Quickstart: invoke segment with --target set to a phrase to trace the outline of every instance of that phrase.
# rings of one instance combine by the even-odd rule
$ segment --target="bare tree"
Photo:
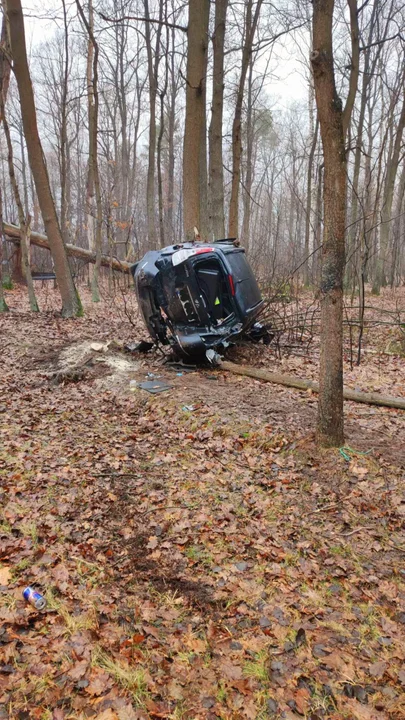
[[[149,0],[143,0],[145,16],[145,33],[148,64],[149,96],[150,111],[149,124],[148,172],[147,177],[147,204],[148,226],[148,238],[150,247],[156,247],[157,236],[156,232],[155,215],[155,173],[156,151],[156,101],[158,86],[158,76],[160,56],[160,42],[163,18],[163,1],[160,0],[159,9],[159,22],[156,34],[155,46],[153,55],[151,34],[149,4]]]
[[[401,109],[392,145],[392,150],[389,156],[386,167],[386,172],[383,195],[381,218],[382,222],[380,234],[380,252],[377,265],[375,282],[373,288],[375,292],[379,292],[381,286],[387,285],[387,266],[389,242],[391,227],[392,211],[394,196],[395,184],[402,148],[402,142],[405,126],[405,67],[404,69],[400,88],[401,102]]]
[[[50,187],[49,179],[37,126],[37,120],[32,85],[27,60],[23,14],[20,0],[6,0],[6,9],[10,31],[10,41],[14,71],[18,86],[23,124],[30,164],[35,184],[42,215],[54,263],[57,281],[62,300],[62,313],[66,318],[82,314],[82,309],[79,297],[74,284]]]
[[[212,110],[209,131],[209,192],[210,226],[215,239],[225,238],[224,197],[223,145],[223,113],[224,91],[224,57],[225,29],[228,0],[216,0],[215,7],[214,33],[212,38],[213,48]]]
[[[247,0],[246,9],[244,35],[241,70],[237,93],[235,109],[232,130],[232,184],[229,211],[229,226],[228,233],[230,237],[238,237],[239,215],[239,197],[240,181],[242,146],[242,107],[246,77],[256,29],[263,0],[257,0],[256,6],[253,13],[253,0]]]
[[[164,211],[163,188],[162,147],[165,128],[165,102],[168,86],[169,63],[165,62],[165,69],[163,87],[159,92],[160,108],[160,123],[157,145],[157,160],[158,182],[158,197],[159,219],[159,232],[160,246],[164,248],[165,242],[165,224]],[[170,29],[166,26],[166,49],[168,49],[169,43],[169,35]],[[167,1],[165,4],[165,14],[167,18]]]
[[[0,313],[8,312],[9,309],[5,299],[3,285],[4,280],[3,271],[3,247],[4,237],[3,214],[3,199],[1,185],[0,183]]]
[[[318,117],[316,117],[314,128],[313,115],[313,91],[312,84],[310,81],[309,105],[310,103],[310,130],[312,134],[312,138],[309,153],[307,170],[306,203],[305,226],[304,255],[303,276],[305,286],[308,287],[310,283],[309,261],[310,249],[311,219],[313,187],[314,159],[318,140],[319,122]]]
[[[189,0],[189,10],[186,91],[186,111],[183,156],[183,185],[184,231],[186,238],[190,239],[194,238],[194,227],[197,227],[203,237],[205,237],[206,222],[207,174],[206,145],[206,79],[208,42],[209,0]]]
[[[350,8],[352,47],[352,74],[347,102],[344,111],[336,90],[332,38],[334,0],[313,0],[313,49],[311,56],[317,106],[324,156],[324,233],[322,253],[322,275],[320,289],[321,315],[320,385],[318,411],[318,439],[324,446],[341,446],[344,441],[343,402],[343,278],[345,258],[346,191],[346,163],[345,132],[348,126],[355,93],[353,75],[357,76],[358,70],[355,66],[353,44],[358,41],[356,0],[348,0]]]
[[[0,62],[0,114],[6,139],[8,164],[10,180],[18,213],[20,229],[20,243],[22,263],[22,269],[27,285],[30,307],[33,312],[38,312],[39,310],[35,294],[30,265],[30,252],[29,245],[30,225],[31,219],[29,215],[25,217],[23,205],[21,198],[19,189],[15,174],[12,142],[3,98],[2,85],[3,87],[2,66]]]
[[[92,0],[89,0],[89,18],[87,19],[79,0],[76,0],[78,11],[88,34],[87,79],[89,135],[89,153],[87,187],[88,222],[89,226],[89,239],[93,244],[89,245],[89,250],[95,252],[96,258],[91,281],[93,302],[99,302],[100,298],[99,291],[99,273],[101,264],[102,242],[102,205],[98,158],[98,114],[99,106],[98,83],[98,67],[99,49],[94,33],[94,17]],[[94,235],[93,222],[94,213],[96,217],[96,231]],[[95,213],[93,199],[95,194],[96,210]]]
[[[10,81],[11,67],[11,54],[8,35],[6,15],[3,10],[2,20],[0,58],[0,69],[2,90],[1,93],[2,107],[5,108],[7,97]],[[24,277],[22,269],[22,253],[20,245],[13,253],[12,262],[12,278],[17,282],[24,282]],[[0,120],[2,119],[0,109]]]

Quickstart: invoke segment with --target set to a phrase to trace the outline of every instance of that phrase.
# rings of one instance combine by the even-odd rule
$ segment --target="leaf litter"
[[[52,311],[53,296],[48,291],[49,310],[37,316],[28,313],[18,290],[7,299],[13,311],[0,319],[3,352],[0,474],[2,481],[0,531],[0,616],[1,620],[0,717],[68,719],[93,717],[114,720],[158,718],[352,718],[380,720],[404,717],[405,606],[403,457],[386,438],[369,455],[351,455],[348,463],[338,451],[319,451],[313,442],[314,398],[310,395],[205,369],[175,377],[156,356],[134,361],[120,354],[119,343],[129,342],[135,334],[120,311],[106,302],[94,309],[87,299],[85,319],[62,322]],[[348,446],[366,452],[384,427],[387,435],[403,442],[403,417],[399,411],[365,409],[347,405]],[[148,397],[129,382],[143,380],[150,371],[172,384],[171,393]],[[22,601],[22,589],[33,584],[47,597],[47,611],[39,612]],[[82,363],[83,375],[51,381],[71,352],[75,369]],[[119,372],[93,358],[105,355],[133,363]],[[278,364],[268,348],[257,352],[257,363]],[[239,358],[245,360],[249,349],[241,349]]]

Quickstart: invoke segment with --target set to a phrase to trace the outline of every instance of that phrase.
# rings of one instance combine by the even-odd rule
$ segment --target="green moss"
[[[8,290],[12,290],[13,288],[13,282],[10,276],[3,276],[3,280],[2,284],[4,289]]]
[[[92,293],[92,300],[95,304],[96,303],[100,302],[100,298],[98,284],[94,274],[93,273],[93,277],[91,285]]]
[[[84,312],[82,303],[77,289],[75,289],[77,302],[78,309],[77,307],[76,317],[82,317],[84,316]]]

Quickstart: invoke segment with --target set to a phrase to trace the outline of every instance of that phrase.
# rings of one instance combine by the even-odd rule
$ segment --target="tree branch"
[[[162,25],[171,28],[177,29],[187,33],[189,27],[184,26],[164,20],[156,19],[152,18],[148,18],[137,16],[123,16],[119,18],[110,18],[100,11],[96,11],[99,16],[106,22],[113,23],[120,23],[124,21],[135,21],[144,23],[147,22],[154,24]]]
[[[356,95],[358,82],[360,58],[359,33],[358,19],[357,0],[347,0],[349,6],[350,12],[351,44],[352,52],[350,71],[349,90],[343,114],[343,128],[344,136],[346,136],[350,123],[351,116]]]

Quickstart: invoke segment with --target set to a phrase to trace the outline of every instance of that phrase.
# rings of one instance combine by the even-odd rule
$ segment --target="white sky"
[[[274,46],[270,69],[264,88],[271,101],[271,105],[281,111],[287,108],[294,101],[306,101],[308,94],[308,86],[305,78],[306,48],[308,44],[307,38],[301,38],[298,42],[289,36]],[[62,5],[61,0],[26,0],[23,4],[25,23],[27,50],[30,55],[37,46],[52,36],[56,29],[62,25]],[[66,0],[67,8],[75,3],[70,0]],[[266,56],[262,57],[261,63],[264,67],[266,63]]]

